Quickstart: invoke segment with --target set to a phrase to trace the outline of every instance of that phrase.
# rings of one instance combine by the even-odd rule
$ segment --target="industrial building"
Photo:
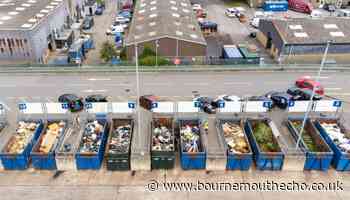
[[[70,18],[68,4],[66,0],[0,0],[0,63],[44,63],[46,62],[49,51],[56,48],[56,40],[58,45],[62,45],[73,40],[72,31],[68,31]]]
[[[309,19],[305,18],[299,19],[281,20],[261,20],[259,24],[259,31],[257,34],[257,38],[260,42],[270,53],[275,60],[281,63],[296,63],[300,62],[307,63],[320,63],[321,60],[328,42],[330,43],[327,59],[329,61],[340,63],[350,63],[350,24],[348,23],[348,19],[340,18]]]
[[[136,3],[133,17],[128,35],[125,41],[128,59],[134,59],[135,51],[135,44],[137,44],[139,53],[142,53],[144,46],[146,45],[153,49],[159,56],[168,57],[184,57],[189,58],[206,56],[206,47],[207,45],[197,21],[192,10],[191,3],[187,0],[139,0]]]

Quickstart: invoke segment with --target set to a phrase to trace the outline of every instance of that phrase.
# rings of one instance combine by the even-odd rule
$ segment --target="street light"
[[[314,86],[312,90],[312,94],[310,98],[310,100],[308,104],[307,111],[305,114],[302,125],[299,132],[297,143],[295,148],[297,149],[301,140],[303,131],[306,123],[306,121],[308,117],[312,107],[313,99],[315,95],[316,87]],[[331,44],[331,41],[327,41],[326,47],[321,63],[318,73],[317,77],[316,78],[316,82],[319,82],[322,70],[323,70],[324,65],[326,61],[327,56],[330,44]]]
[[[139,74],[138,57],[138,45],[139,44],[135,43],[135,50],[136,72],[136,82],[137,102],[137,108],[136,113],[137,111],[138,131],[138,138],[142,137],[141,136],[141,128],[140,123],[141,119],[140,110],[140,89],[139,78]],[[139,146],[141,145],[140,143]]]

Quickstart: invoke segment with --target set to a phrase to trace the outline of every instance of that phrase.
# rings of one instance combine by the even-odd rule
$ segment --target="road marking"
[[[250,85],[253,83],[245,82],[225,82],[222,84],[227,85]]]
[[[330,95],[337,96],[350,96],[350,93],[327,93],[327,95],[332,96]]]
[[[210,84],[208,83],[184,83],[185,86],[207,86]]]
[[[342,90],[342,88],[323,88],[326,90]]]
[[[93,81],[109,81],[112,79],[108,78],[90,78],[86,80]]]
[[[87,93],[92,93],[96,92],[103,93],[108,91],[103,89],[101,90],[94,90],[91,89],[87,90],[82,90],[82,92]]]

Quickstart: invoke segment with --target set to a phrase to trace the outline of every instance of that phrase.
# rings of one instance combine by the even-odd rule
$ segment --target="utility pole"
[[[296,145],[296,149],[297,149],[302,138],[302,135],[306,122],[307,119],[311,110],[313,102],[313,99],[315,95],[316,87],[313,87],[312,94],[310,98],[310,100],[308,104],[307,111],[305,114],[302,125],[299,132],[298,139]],[[319,82],[321,74],[322,71],[327,57],[329,47],[331,43],[331,41],[327,41],[326,49],[325,50],[321,63],[318,73],[317,77],[316,78],[316,82]]]

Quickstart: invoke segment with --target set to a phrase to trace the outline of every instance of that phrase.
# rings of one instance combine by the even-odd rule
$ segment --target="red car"
[[[297,80],[295,84],[298,87],[304,89],[308,89],[313,90],[314,86],[315,88],[315,93],[316,93],[320,95],[324,95],[324,89],[322,85],[318,82],[317,82],[309,77],[310,76],[305,76],[298,79]]]

